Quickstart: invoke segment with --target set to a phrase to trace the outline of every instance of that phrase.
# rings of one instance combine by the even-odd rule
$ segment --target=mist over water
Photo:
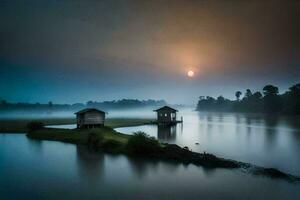
[[[26,110],[4,111],[0,111],[0,119],[35,119],[54,118],[73,118],[77,117],[73,114],[79,110],[61,111],[54,111],[50,109],[48,110],[39,111],[35,110]],[[133,108],[126,109],[114,110],[102,109],[107,112],[106,118],[154,118],[156,114],[152,111],[158,107],[145,107],[147,108],[131,109]]]
[[[31,111],[25,110],[27,111],[8,111],[0,112],[0,119],[36,119],[55,118],[72,118],[75,116],[73,111],[57,111],[56,112],[50,111],[42,111],[44,112],[38,111]]]
[[[174,199],[234,199],[242,196],[251,199],[298,199],[300,186],[280,180],[246,174],[236,170],[218,169],[208,169],[196,166],[129,158],[125,156],[118,156],[91,151],[84,146],[56,142],[31,140],[24,135],[16,134],[0,134],[0,190],[1,198],[30,198],[34,196],[45,197],[52,199],[64,197],[75,199],[90,198],[119,199],[155,199],[159,198]],[[161,127],[152,125],[118,128],[116,130],[127,134],[131,134],[136,131],[143,131],[163,142],[173,143],[183,146],[187,146],[194,151],[213,153],[218,156],[251,163],[266,167],[274,167],[286,172],[300,176],[300,136],[299,119],[295,118],[248,114],[201,112],[196,112],[191,108],[179,109],[177,117],[183,116],[184,123],[171,128]],[[107,117],[114,118],[132,117],[137,118],[156,118],[153,109],[128,110],[110,111]],[[72,112],[58,112],[58,113],[42,115],[55,117],[74,116]],[[62,128],[75,128],[74,124],[70,125],[56,126]],[[41,117],[34,113],[26,117]],[[73,190],[79,186],[80,190]]]
[[[116,130],[122,133],[131,134],[137,131],[143,131],[163,142],[177,144],[183,147],[186,146],[195,151],[212,153],[218,156],[226,158],[250,163],[266,167],[274,167],[286,172],[300,176],[300,118],[296,117],[254,114],[232,113],[204,112],[197,112],[192,107],[180,109],[177,115],[177,119],[183,117],[183,124],[178,124],[172,127],[164,127],[153,125],[117,128]],[[107,118],[145,118],[156,119],[156,114],[152,109],[147,108],[143,109],[117,110],[108,112]],[[75,125],[60,125],[51,127],[66,128],[75,128]]]

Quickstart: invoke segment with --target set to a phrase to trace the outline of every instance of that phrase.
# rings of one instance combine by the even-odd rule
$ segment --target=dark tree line
[[[151,106],[160,106],[168,104],[163,100],[151,100],[153,99],[146,100],[128,99],[121,99],[123,100],[105,101],[101,102],[93,101],[88,101],[86,104],[87,107],[101,108],[112,109],[132,108],[142,107]]]
[[[258,91],[253,92],[249,89],[246,90],[244,94],[240,91],[236,91],[235,94],[236,100],[231,100],[227,99],[222,96],[215,98],[208,96],[200,96],[197,106],[197,111],[231,111],[238,112],[271,113],[275,113],[296,115],[300,115],[300,83],[290,87],[288,91],[284,92],[283,94],[279,94],[278,87],[271,85],[267,85],[263,87],[262,92]]]
[[[123,99],[121,100],[105,101],[99,102],[101,101],[88,101],[87,103],[63,104],[55,104],[51,101],[47,103],[12,103],[8,102],[5,100],[1,100],[0,103],[0,111],[26,110],[45,111],[75,111],[81,109],[90,107],[107,110],[113,109],[132,108],[152,106],[155,107],[164,105],[168,104],[163,100],[153,100],[151,99],[147,100],[127,99]]]

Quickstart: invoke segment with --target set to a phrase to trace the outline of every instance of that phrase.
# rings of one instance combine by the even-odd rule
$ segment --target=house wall
[[[158,112],[157,113],[157,120],[160,122],[169,122],[176,121],[176,113],[175,113],[168,111],[160,111]]]
[[[76,116],[77,118],[77,128],[81,128],[79,127],[83,124],[83,120],[84,116],[82,115],[78,115]]]
[[[105,116],[104,114],[97,112],[86,112],[88,113],[84,113],[83,123],[84,125],[99,124],[104,124]]]
[[[78,115],[77,116],[77,127],[80,128],[85,126],[94,125],[103,125],[105,120],[105,114],[103,113],[96,112],[90,111],[92,112],[88,112]]]

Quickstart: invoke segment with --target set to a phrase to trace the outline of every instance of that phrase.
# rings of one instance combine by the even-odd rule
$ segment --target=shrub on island
[[[143,132],[139,131],[140,132],[135,132],[133,136],[129,138],[128,142],[126,147],[128,152],[133,154],[142,155],[149,155],[158,153],[161,149],[160,144],[154,137],[150,137],[150,136]]]
[[[29,122],[27,125],[28,132],[29,131],[33,131],[38,130],[44,128],[44,126],[45,126],[43,122],[37,121],[31,121],[33,122]]]

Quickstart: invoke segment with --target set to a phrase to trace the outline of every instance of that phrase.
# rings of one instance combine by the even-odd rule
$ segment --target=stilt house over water
[[[88,108],[79,111],[74,114],[76,114],[77,122],[77,128],[94,128],[104,126],[105,116],[105,112],[97,109],[92,108]]]
[[[176,113],[179,111],[168,106],[164,106],[158,109],[154,110],[154,112],[157,112],[157,123],[160,124],[165,124],[170,125],[175,124],[182,121],[177,121],[176,117]]]

